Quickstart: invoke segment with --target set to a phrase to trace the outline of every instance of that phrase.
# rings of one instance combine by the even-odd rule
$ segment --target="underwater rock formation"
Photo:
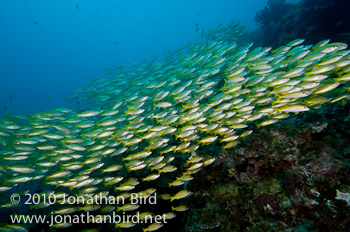
[[[350,117],[350,109],[348,103],[346,107],[336,106],[313,112],[311,114],[297,115],[266,128],[257,130],[249,137],[245,138],[235,149],[222,151],[218,156],[219,160],[212,166],[202,170],[198,173],[204,178],[196,179],[191,183],[196,200],[190,203],[191,208],[187,221],[187,231],[299,231],[303,228],[309,231],[346,231],[350,224],[349,218],[350,214],[348,203],[339,196],[348,194],[350,187],[350,165],[347,160],[349,160],[350,128],[348,122],[340,119]]]
[[[262,25],[268,25],[271,23],[278,23],[283,17],[290,9],[293,5],[285,2],[287,1],[283,0],[269,0],[266,7],[262,10],[258,12],[257,13],[255,17],[256,22]]]
[[[349,35],[350,31],[349,27],[350,21],[349,8],[350,10],[350,2],[346,0],[320,0],[316,1],[312,0],[302,0],[297,4],[286,3],[285,0],[269,0],[268,5],[261,11],[257,13],[256,18],[257,23],[261,26],[259,30],[253,32],[249,35],[250,39],[254,39],[255,43],[259,46],[279,46],[286,43],[292,39],[301,38],[299,37],[305,38],[307,43],[314,44],[323,39],[328,38],[334,41],[341,41],[349,43],[350,39]]]

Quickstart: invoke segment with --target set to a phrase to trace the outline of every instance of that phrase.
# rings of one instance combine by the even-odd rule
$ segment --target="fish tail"
[[[346,99],[342,99],[341,104],[343,106],[345,106],[346,102]]]
[[[282,99],[282,95],[278,94],[273,94],[278,98],[274,101],[277,102],[278,102]]]

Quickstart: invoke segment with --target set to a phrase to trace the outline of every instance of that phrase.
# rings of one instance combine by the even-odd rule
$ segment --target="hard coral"
[[[350,42],[349,31],[348,26],[350,22],[350,17],[348,10],[350,7],[350,1],[344,0],[321,0],[317,1],[311,0],[303,0],[296,4],[291,4],[287,3],[283,0],[270,0],[265,8],[257,13],[255,19],[257,23],[261,25],[259,30],[251,33],[250,37],[252,37],[259,46],[265,46],[273,44],[276,47],[292,39],[299,38],[305,38],[308,43],[317,43],[318,41],[326,38],[338,41]]]
[[[339,123],[338,117],[343,118],[349,114],[349,104],[344,107],[336,106],[308,116],[297,115],[283,122],[256,131],[249,137],[243,139],[239,145],[231,150],[224,150],[219,153],[219,162],[215,165],[202,171],[201,176],[208,176],[206,178],[192,182],[197,204],[191,205],[191,210],[187,225],[198,224],[197,228],[191,231],[298,231],[302,229],[321,231],[343,231],[350,226],[350,212],[346,206],[346,201],[336,201],[336,189],[346,190],[346,186],[350,181],[349,165],[344,161],[341,152],[348,146],[350,137],[346,134],[350,129],[348,123]],[[211,185],[204,184],[210,180]],[[340,133],[344,135],[340,137],[336,136]],[[218,225],[215,229],[212,225]]]

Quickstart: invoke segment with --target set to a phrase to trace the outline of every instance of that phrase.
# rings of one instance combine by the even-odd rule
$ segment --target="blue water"
[[[175,49],[199,38],[202,30],[214,28],[220,24],[226,24],[234,20],[240,21],[249,31],[257,27],[254,18],[257,11],[263,9],[268,0],[223,0],[219,1],[207,0],[183,0],[173,1],[159,0],[155,1],[135,0],[106,0],[102,1],[82,0],[1,0],[0,5],[0,100],[0,117],[5,114],[30,114],[62,107],[75,107],[64,98],[72,96],[72,91],[83,86],[88,83],[89,77],[104,78],[109,76],[102,69],[123,64],[130,64],[145,58],[149,58],[156,54],[161,54],[164,50]]]

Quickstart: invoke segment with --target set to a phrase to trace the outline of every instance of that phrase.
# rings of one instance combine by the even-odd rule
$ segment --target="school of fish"
[[[139,62],[120,72],[114,78],[97,80],[75,94],[74,99],[94,107],[94,109],[81,112],[63,108],[27,116],[8,116],[0,119],[0,144],[1,166],[0,202],[1,209],[9,214],[18,213],[25,208],[27,214],[75,214],[79,212],[94,214],[126,213],[131,215],[139,212],[143,216],[156,214],[150,204],[130,204],[128,200],[133,192],[143,198],[156,194],[158,207],[170,220],[182,211],[189,210],[185,203],[192,194],[187,183],[198,176],[197,171],[215,162],[215,156],[207,152],[209,146],[218,149],[229,149],[235,147],[241,139],[251,134],[254,126],[261,127],[268,126],[288,117],[293,113],[316,110],[324,104],[335,103],[344,105],[349,98],[350,62],[350,51],[345,43],[324,40],[315,45],[303,45],[304,39],[297,39],[275,49],[268,47],[253,47],[253,43],[238,46],[231,35],[240,30],[237,23],[211,32],[208,36],[174,52],[168,53],[161,62]],[[56,199],[62,200],[64,195],[90,197],[95,196],[121,196],[126,200],[124,205],[97,204],[73,205],[50,204],[42,200],[28,208],[24,203],[14,204],[8,200],[14,192],[22,196],[26,193],[37,194],[46,197],[53,194]],[[160,223],[136,225],[128,220],[111,226],[115,228],[138,228],[144,231],[154,231],[167,225]],[[28,224],[9,225],[2,224],[1,229],[5,231],[27,231]],[[45,229],[72,228],[73,223],[57,223]],[[91,223],[86,231],[95,227]]]

